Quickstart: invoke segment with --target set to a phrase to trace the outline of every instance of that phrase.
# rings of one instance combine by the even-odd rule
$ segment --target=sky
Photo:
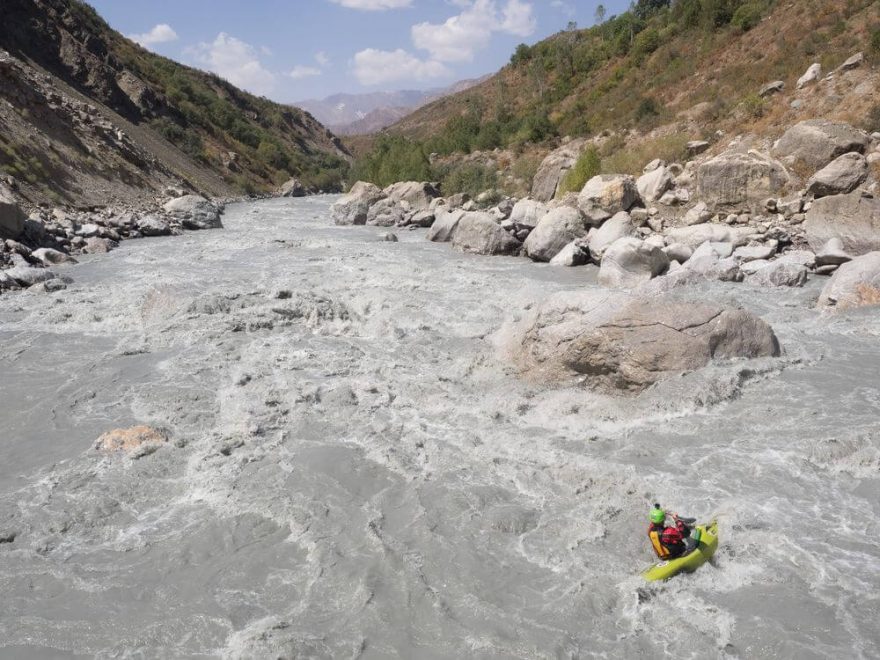
[[[286,103],[344,93],[436,88],[497,71],[520,43],[532,44],[560,30],[573,20],[582,28],[594,24],[597,0],[88,0],[112,27],[151,50],[186,64],[217,73],[234,84],[254,93]],[[609,17],[625,10],[630,0],[603,0]]]

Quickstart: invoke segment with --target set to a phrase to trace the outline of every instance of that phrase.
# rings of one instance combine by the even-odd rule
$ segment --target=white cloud
[[[569,3],[562,0],[552,0],[550,4],[554,8],[558,10],[564,14],[569,17],[573,17],[576,14],[574,6]]]
[[[440,62],[432,60],[422,60],[401,49],[393,51],[385,51],[374,49],[368,49],[358,52],[354,57],[354,75],[362,85],[377,85],[406,80],[422,81],[451,75],[450,70]]]
[[[320,51],[315,54],[314,59],[321,67],[325,67],[329,65],[331,61],[327,54],[323,51]]]
[[[177,34],[171,26],[165,23],[154,26],[148,33],[127,35],[130,39],[145,47],[148,47],[157,44],[175,41],[179,38]]]
[[[413,0],[330,0],[333,2],[345,7],[359,10],[376,11],[410,7]]]
[[[473,0],[457,15],[450,18],[442,24],[420,23],[413,26],[411,30],[412,39],[417,48],[428,51],[433,59],[442,62],[462,62],[472,60],[476,52],[488,45],[493,33],[500,32],[524,37],[533,33],[536,27],[532,3],[519,0],[507,0],[499,7],[498,0]]]
[[[301,65],[296,65],[288,74],[288,76],[297,80],[309,77],[318,76],[322,74],[322,72],[319,68]]]
[[[201,43],[197,46],[186,51],[198,62],[235,85],[257,94],[267,94],[275,87],[276,75],[264,68],[254,47],[225,33],[220,33],[212,43]]]

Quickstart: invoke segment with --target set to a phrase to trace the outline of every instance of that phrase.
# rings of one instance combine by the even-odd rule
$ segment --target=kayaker
[[[676,514],[671,514],[676,527],[666,527],[667,513],[656,503],[650,514],[651,523],[648,532],[653,548],[659,558],[663,560],[673,559],[679,557],[693,549],[687,541],[691,531],[684,519],[680,519]]]

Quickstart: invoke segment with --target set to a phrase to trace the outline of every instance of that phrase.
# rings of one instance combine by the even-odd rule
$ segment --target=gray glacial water
[[[401,243],[381,242],[379,228],[337,228],[328,221],[329,197],[234,205],[224,215],[225,230],[125,243],[119,250],[63,270],[75,280],[66,292],[0,295],[0,536],[15,540],[0,544],[0,656],[19,658],[101,657],[480,658],[875,658],[880,656],[880,436],[880,314],[874,309],[826,318],[811,309],[821,281],[796,292],[717,283],[682,295],[746,306],[773,324],[786,352],[780,360],[720,365],[668,382],[634,399],[613,400],[577,388],[548,390],[520,382],[497,357],[492,334],[531,304],[557,291],[595,285],[595,269],[556,269],[519,259],[466,256],[424,240],[424,232],[400,232]],[[666,583],[647,585],[637,574],[652,561],[646,531],[648,508],[655,499],[682,513],[720,520],[722,544],[712,564]],[[98,453],[92,446],[102,431],[142,423],[167,428],[173,443],[139,460]]]

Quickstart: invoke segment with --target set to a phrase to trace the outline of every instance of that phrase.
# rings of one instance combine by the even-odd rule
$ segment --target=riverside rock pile
[[[880,248],[880,191],[868,164],[880,160],[880,134],[870,135],[845,123],[810,119],[792,127],[767,151],[743,149],[735,140],[726,151],[682,164],[651,161],[639,177],[620,174],[600,175],[588,181],[581,192],[554,199],[511,199],[489,190],[473,200],[464,194],[443,198],[436,184],[417,182],[397,183],[383,190],[362,181],[332,207],[332,220],[339,225],[429,227],[427,238],[467,252],[489,255],[518,255],[559,266],[599,265],[599,283],[622,289],[641,288],[655,295],[700,280],[744,281],[757,286],[802,286],[811,275],[830,275],[853,258]],[[547,192],[559,178],[553,169],[572,166],[569,145],[565,154],[551,154],[539,170],[550,183],[538,187]]]
[[[27,288],[38,284],[48,291],[63,289],[69,279],[57,276],[56,267],[76,262],[76,255],[106,253],[119,246],[120,241],[145,237],[176,235],[186,230],[221,228],[222,205],[197,195],[188,195],[179,190],[165,191],[172,198],[150,209],[110,208],[94,211],[69,211],[59,208],[51,210],[38,209],[28,216],[17,203],[10,188],[4,185],[0,189],[0,291]]]

